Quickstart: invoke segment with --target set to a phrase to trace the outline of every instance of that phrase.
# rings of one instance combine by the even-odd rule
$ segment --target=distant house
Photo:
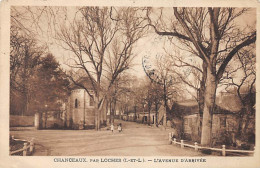
[[[226,110],[216,105],[213,116],[212,125],[212,139],[217,138],[224,134],[226,131],[230,133],[235,131],[236,130],[238,126],[237,121],[236,114],[234,111]],[[199,141],[200,139],[200,135],[202,122],[202,118],[198,112],[198,105],[194,105],[196,106],[189,106],[188,109],[190,109],[185,111],[189,113],[183,113],[185,114],[183,122],[184,134],[185,137],[194,141]]]
[[[136,121],[136,117],[138,116],[135,116],[135,113],[129,113],[128,116],[128,121],[132,121],[132,122]],[[136,115],[137,115],[137,114],[136,113]]]
[[[199,141],[200,139],[201,130],[202,122],[202,118],[199,113],[198,105],[196,101],[185,101],[187,102],[182,102],[178,103],[178,112],[181,112],[183,116],[184,114],[183,121],[183,130],[185,139],[189,139],[195,141]],[[226,110],[221,107],[217,104],[216,103],[213,116],[212,127],[212,138],[216,137],[216,138],[222,135],[226,131],[228,131],[233,132],[236,128],[237,130],[238,123],[237,125],[236,113],[237,111]]]
[[[149,113],[147,112],[141,112],[137,114],[137,117],[136,121],[140,123],[147,124],[148,124],[149,120]],[[150,113],[150,124],[155,124],[155,113],[156,112],[152,111]]]
[[[125,121],[128,121],[128,117],[127,114],[121,114],[121,119]]]
[[[238,125],[237,119],[236,115],[232,114],[231,112],[225,114],[214,112],[213,116],[212,125],[212,136],[213,140],[215,138],[216,140],[223,135],[228,132],[231,134],[235,132],[236,129],[237,131]],[[197,113],[198,114],[193,114],[185,116],[184,117],[183,123],[184,131],[184,136],[187,140],[188,139],[195,141],[199,141],[200,139],[200,134],[202,121],[202,117]]]
[[[241,109],[241,105],[238,99],[234,95],[226,94],[222,93],[219,97],[216,98],[216,102],[214,110],[213,118],[212,123],[212,139],[216,142],[222,138],[224,134],[234,135],[234,132],[236,132],[238,128],[238,114]],[[196,101],[188,100],[190,101],[186,101],[177,103],[176,107],[175,107],[177,111],[183,115],[184,115],[183,120],[183,127],[184,137],[191,140],[195,141],[199,141],[200,140],[200,136],[202,121],[202,117],[199,115],[198,110],[198,105]],[[251,127],[253,126],[252,124]]]

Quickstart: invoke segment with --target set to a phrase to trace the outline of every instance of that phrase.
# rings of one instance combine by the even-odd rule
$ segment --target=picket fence
[[[172,140],[173,133],[169,133],[169,140],[170,144],[174,144],[175,145],[177,144],[181,146],[181,148],[188,147],[196,149],[194,150],[196,151],[205,149],[214,151],[221,152],[222,154],[222,156],[226,156],[226,153],[230,152],[233,153],[239,153],[250,154],[254,154],[254,151],[246,150],[238,150],[226,149],[226,145],[222,145],[222,148],[217,148],[205,147],[199,146],[197,142],[194,143],[194,145],[189,144],[185,144],[184,141],[185,140],[180,140],[180,142],[177,142],[176,138],[173,138]]]

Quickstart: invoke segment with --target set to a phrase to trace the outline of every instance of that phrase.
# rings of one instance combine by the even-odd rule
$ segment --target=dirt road
[[[34,155],[37,156],[202,156],[202,154],[188,148],[182,149],[178,146],[170,145],[168,143],[168,133],[171,131],[160,128],[150,127],[147,125],[139,124],[132,122],[119,121],[117,120],[115,124],[121,122],[123,126],[123,131],[120,133],[116,131],[117,127],[115,126],[115,131],[114,133],[103,128],[101,131],[89,130],[30,130],[10,131],[10,134],[18,138],[28,139],[35,138],[36,148]]]

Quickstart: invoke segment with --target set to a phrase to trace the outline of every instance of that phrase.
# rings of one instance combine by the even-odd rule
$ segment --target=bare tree
[[[160,105],[162,105],[163,95],[163,88],[160,84],[154,83],[152,83],[152,92],[153,102],[155,109],[155,123],[158,128],[158,113]]]
[[[103,100],[106,95],[101,93],[109,90],[113,85],[118,76],[125,70],[129,69],[133,57],[133,52],[132,52],[134,44],[143,36],[143,28],[140,28],[140,22],[138,18],[132,19],[136,12],[131,8],[127,8],[115,10],[114,8],[104,7],[84,7],[79,9],[80,15],[79,19],[75,18],[68,26],[63,26],[57,34],[56,38],[62,42],[61,46],[75,54],[75,58],[71,59],[75,62],[69,67],[83,69],[86,75],[90,78],[95,94],[95,107],[96,111],[95,117],[96,129],[100,129],[100,118],[98,109]],[[102,83],[104,79],[108,80],[107,87],[102,87]],[[73,76],[70,76],[74,83],[78,84],[76,80],[73,80]]]
[[[120,105],[126,107],[127,105],[130,107],[132,101],[132,97],[129,95],[132,94],[131,90],[133,85],[132,84],[133,81],[129,75],[121,73],[119,76],[114,82],[110,89],[108,91],[110,92],[107,92],[107,98],[110,104],[110,122],[114,123],[114,116],[116,115],[116,111],[120,108]],[[128,98],[125,98],[126,97]]]
[[[179,78],[177,79],[184,83],[183,88],[184,91],[188,93],[191,97],[197,101],[198,105],[199,113],[202,115],[203,104],[204,100],[203,95],[201,95],[201,87],[206,85],[201,85],[203,81],[202,79],[203,75],[203,71],[200,65],[200,61],[194,61],[192,60],[193,56],[189,57],[185,56],[185,54],[180,54],[180,52],[174,49],[174,53],[169,52],[168,53],[166,49],[165,51],[168,57],[169,56],[171,64],[171,69],[170,67],[171,72],[175,74],[175,76]]]
[[[147,16],[149,25],[154,29],[157,34],[164,35],[177,38],[182,46],[184,47],[197,58],[203,60],[203,74],[202,79],[204,82],[201,86],[205,85],[205,88],[203,95],[204,99],[201,145],[211,145],[212,116],[215,103],[215,99],[217,86],[228,64],[237,52],[249,45],[254,43],[256,39],[256,33],[255,28],[248,29],[246,26],[242,27],[237,24],[239,18],[248,11],[248,9],[228,8],[180,8],[174,7],[172,12],[174,14],[167,23],[163,21],[163,9],[161,9],[155,22],[152,21],[151,16],[151,10],[148,10]],[[204,88],[201,87],[202,91]]]
[[[170,117],[169,112],[174,101],[176,101],[179,96],[180,92],[181,94],[181,89],[179,85],[180,81],[177,76],[176,78],[176,73],[171,70],[172,63],[166,55],[157,54],[153,65],[155,66],[152,70],[148,70],[146,71],[147,75],[151,80],[153,82],[161,86],[162,90],[160,93],[162,93],[161,96],[165,110],[165,115],[163,118],[163,122],[164,126],[166,126],[167,118]],[[145,65],[144,67],[150,67]]]
[[[145,86],[146,93],[145,100],[147,105],[148,111],[148,125],[150,125],[150,118],[151,110],[154,108],[152,107],[154,104],[155,116],[155,123],[157,127],[158,125],[158,113],[159,107],[164,101],[165,103],[165,97],[164,86],[153,81],[149,80],[149,81]],[[167,94],[166,97],[169,97],[169,94]]]
[[[256,65],[255,46],[250,46],[248,47],[236,53],[236,54],[233,60],[235,65],[228,65],[223,77],[222,77],[221,81],[221,85],[224,85],[227,92],[234,94],[239,98],[240,103],[242,107],[238,117],[239,119],[239,124],[237,132],[237,136],[242,138],[245,137],[250,117],[254,116],[255,111],[254,107],[255,103],[255,84],[256,78],[255,63]],[[237,76],[238,74],[239,72],[239,76]]]
[[[144,99],[147,106],[148,112],[148,125],[150,125],[151,121],[150,119],[152,107],[154,98],[153,94],[152,81],[150,80],[149,79],[147,83],[146,81],[146,85],[144,85],[145,89],[144,88],[145,94]]]

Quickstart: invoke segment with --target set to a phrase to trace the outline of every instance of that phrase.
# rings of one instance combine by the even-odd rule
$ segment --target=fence
[[[22,152],[22,155],[25,156],[26,156],[33,153],[34,149],[34,138],[30,139],[32,140],[28,142],[28,141],[20,139],[15,139],[13,135],[12,138],[12,140],[15,141],[20,141],[24,142],[23,147],[23,148],[13,151],[10,151],[10,155],[12,155]],[[28,152],[29,150],[29,154]]]
[[[215,151],[221,152],[222,156],[226,156],[227,151],[228,152],[237,153],[254,154],[254,151],[244,150],[238,150],[226,149],[226,146],[224,145],[222,145],[222,148],[217,148],[205,147],[199,146],[197,142],[194,143],[194,145],[189,144],[185,144],[184,141],[184,140],[179,141],[181,142],[177,142],[176,138],[173,138],[173,141],[172,139],[173,133],[169,133],[169,141],[171,145],[173,143],[175,145],[177,144],[181,146],[181,148],[188,147],[196,149],[194,150],[196,151],[205,149]]]

